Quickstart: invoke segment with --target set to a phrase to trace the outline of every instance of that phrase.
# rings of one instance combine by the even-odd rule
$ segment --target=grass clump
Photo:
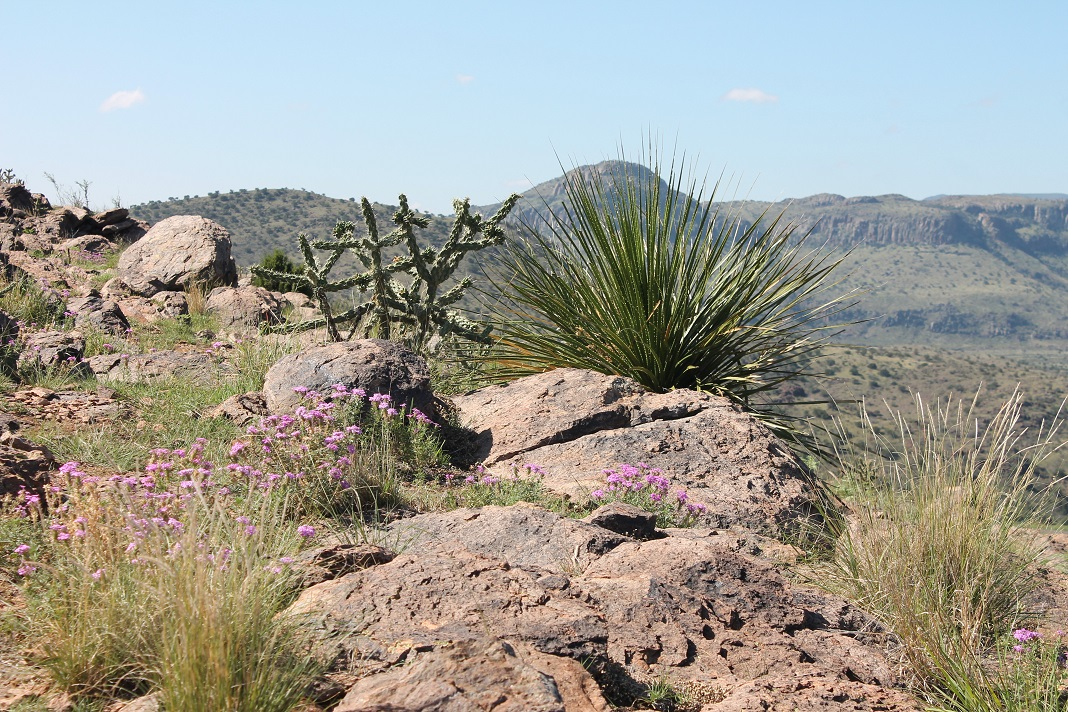
[[[183,454],[187,467],[180,476],[193,478],[168,484],[165,469],[148,467],[137,475],[96,476],[73,461],[62,466],[46,515],[34,495],[22,494],[21,515],[40,524],[39,546],[18,545],[34,629],[42,631],[47,653],[40,661],[61,687],[76,697],[112,697],[158,690],[168,710],[233,709],[292,709],[312,668],[298,656],[298,639],[278,614],[296,593],[295,574],[288,565],[304,538],[315,534],[313,529],[299,527],[271,493],[251,490],[239,498],[229,486],[213,484],[200,442]]]
[[[20,323],[37,328],[51,327],[65,320],[64,303],[68,294],[63,291],[58,291],[46,283],[36,281],[23,273],[10,278],[0,278],[0,309]]]
[[[821,581],[875,615],[897,641],[902,657],[922,690],[951,710],[1003,710],[1032,709],[1005,705],[1013,695],[1027,697],[1026,690],[1041,682],[1024,676],[1011,682],[1016,692],[1007,695],[994,680],[1006,669],[993,658],[998,638],[1017,628],[1026,617],[1025,600],[1038,584],[1031,572],[1040,551],[1031,525],[1040,511],[1032,487],[1036,465],[1052,450],[1056,425],[1039,435],[1036,445],[1024,446],[1019,422],[1023,399],[1016,393],[982,429],[972,416],[974,404],[931,408],[917,398],[917,421],[914,425],[898,414],[898,438],[876,437],[871,454],[842,456],[843,468],[859,487],[856,522],[842,530],[831,562],[818,573]]]
[[[795,233],[795,226],[762,215],[747,227],[733,213],[721,214],[700,183],[685,176],[683,162],[664,168],[655,149],[650,149],[653,167],[602,172],[577,169],[564,175],[566,199],[562,208],[543,215],[545,229],[526,224],[526,239],[506,243],[504,266],[494,282],[503,297],[494,309],[504,376],[513,377],[558,367],[573,367],[629,377],[658,393],[674,388],[693,388],[722,395],[752,410],[795,441],[803,436],[759,404],[760,396],[806,371],[809,356],[834,330],[826,321],[843,308],[847,296],[827,297],[830,273],[839,262],[804,246],[804,237]]]

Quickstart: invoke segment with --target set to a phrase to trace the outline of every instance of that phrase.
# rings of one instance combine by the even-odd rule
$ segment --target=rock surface
[[[237,268],[231,253],[231,243],[229,233],[217,223],[199,216],[175,216],[161,221],[152,227],[146,234],[123,253],[118,264],[118,273],[122,281],[134,294],[149,297],[161,291],[180,291],[189,286],[198,284],[210,289],[217,286],[235,286],[237,282]]]
[[[33,333],[25,337],[23,349],[20,353],[17,362],[19,369],[53,369],[61,366],[73,370],[85,370],[81,361],[85,346],[84,339],[76,332],[43,331]]]
[[[218,317],[221,327],[235,327],[255,328],[262,324],[272,325],[283,322],[282,309],[286,302],[279,293],[271,292],[261,287],[245,286],[243,287],[217,287],[210,292],[206,304],[207,311]]]
[[[435,707],[387,707],[405,704],[389,694],[403,684],[435,699],[451,700],[472,668],[507,669],[512,660],[484,640],[496,638],[513,647],[584,665],[571,676],[581,688],[595,679],[608,698],[629,705],[655,680],[666,679],[677,689],[714,690],[706,710],[773,709],[785,702],[798,709],[832,709],[845,700],[853,710],[915,709],[912,699],[900,689],[873,621],[843,600],[790,583],[771,562],[739,552],[737,536],[710,532],[637,541],[533,507],[519,505],[423,515],[391,525],[391,532],[409,531],[409,548],[392,560],[320,583],[304,591],[288,612],[321,635],[314,653],[367,679],[351,689],[348,709],[439,709]],[[555,676],[517,652],[518,658],[550,677],[563,690]],[[496,650],[494,662],[480,658],[484,650]],[[745,707],[753,697],[769,706]],[[506,696],[507,686],[493,688]]]
[[[545,484],[553,490],[583,496],[604,483],[603,469],[641,462],[662,470],[674,485],[684,486],[694,500],[707,504],[711,525],[721,528],[738,525],[769,533],[782,533],[800,528],[813,514],[820,494],[787,447],[758,421],[723,398],[687,390],[659,394],[648,392],[631,379],[575,369],[558,369],[453,398],[464,425],[477,433],[477,459],[500,472],[514,459],[538,464],[546,473]]]
[[[225,363],[217,363],[206,354],[171,351],[159,351],[147,353],[127,355],[115,354],[106,354],[92,357],[86,361],[100,382],[131,382],[160,380],[178,377],[205,385],[217,382],[220,377],[227,377],[235,374],[233,367]]]
[[[211,417],[220,417],[225,418],[239,425],[247,425],[269,414],[264,396],[261,392],[251,392],[232,396],[216,406],[207,411],[206,416]]]
[[[17,494],[21,488],[41,494],[49,472],[55,467],[55,459],[48,448],[16,435],[11,431],[0,432],[0,498]]]
[[[376,393],[388,393],[396,404],[412,404],[430,416],[435,412],[433,395],[430,389],[430,374],[425,360],[395,342],[376,339],[366,339],[314,346],[284,357],[267,371],[263,390],[269,410],[274,413],[291,412],[301,401],[299,395],[293,391],[293,387],[304,387],[325,394],[329,393],[332,386],[339,383],[351,388],[363,388],[369,396]]]
[[[416,657],[413,663],[395,668],[383,674],[360,680],[343,699],[334,712],[472,712],[484,710],[498,712],[608,712],[609,708],[599,690],[578,662],[545,655],[525,646],[514,646],[506,642],[490,638],[464,641]]]
[[[81,328],[93,328],[114,335],[124,335],[131,326],[116,301],[102,299],[97,292],[90,292],[87,296],[73,299],[67,303],[67,311],[74,313],[75,326]]]

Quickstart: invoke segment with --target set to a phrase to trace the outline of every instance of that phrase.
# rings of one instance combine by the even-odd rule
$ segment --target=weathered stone
[[[49,369],[61,366],[76,370],[84,369],[82,362],[85,345],[84,339],[76,332],[47,331],[34,333],[24,338],[24,346],[18,358],[17,363],[19,369]]]
[[[584,521],[622,535],[641,540],[647,540],[663,536],[656,529],[657,518],[655,514],[641,509],[635,506],[621,502],[611,502],[598,508],[583,520]]]
[[[358,681],[336,708],[335,712],[475,712],[481,710],[500,712],[608,712],[609,708],[592,678],[576,660],[561,661],[525,646],[512,644],[491,638],[458,642],[451,646],[415,656],[414,662]]]
[[[292,411],[300,402],[300,396],[293,391],[293,387],[304,387],[327,395],[334,384],[343,384],[350,388],[362,388],[370,395],[377,393],[388,393],[396,404],[412,405],[430,415],[435,412],[428,367],[423,359],[397,343],[378,339],[368,339],[333,343],[312,347],[284,357],[268,370],[263,389],[269,410],[274,413]]]
[[[123,354],[107,354],[95,356],[86,361],[99,380],[106,382],[133,382],[162,380],[179,377],[203,385],[217,383],[219,379],[233,376],[237,372],[228,363],[215,363],[208,355],[200,353],[184,353],[173,351],[160,351],[148,353],[127,355]]]
[[[332,546],[308,550],[300,554],[293,565],[300,573],[301,586],[307,587],[380,564],[387,563],[395,558],[395,553],[382,547],[368,544],[339,544]]]
[[[208,219],[197,216],[174,216],[158,223],[142,238],[128,248],[121,256],[118,267],[119,276],[133,293],[143,296],[151,296],[161,291],[178,291],[195,283],[207,288],[235,285],[237,280],[236,265],[231,255],[230,234],[221,226]]]
[[[12,431],[6,430],[0,433],[0,500],[5,496],[17,494],[22,488],[41,495],[49,473],[55,466],[55,458],[47,447],[17,436]]]
[[[402,684],[403,673],[390,669],[403,661],[417,667],[422,657],[438,660],[438,652],[454,648],[464,651],[454,662],[478,659],[466,646],[493,637],[515,646],[582,663],[620,700],[638,699],[650,681],[665,679],[678,689],[720,690],[708,703],[742,699],[733,692],[745,688],[777,705],[793,701],[789,691],[812,691],[805,704],[832,706],[835,696],[849,700],[855,709],[873,712],[889,701],[910,710],[912,699],[893,688],[900,683],[884,652],[878,624],[846,601],[787,581],[775,563],[737,551],[743,538],[712,532],[639,542],[532,507],[518,506],[423,515],[391,525],[390,531],[410,546],[395,559],[309,587],[288,611],[320,636],[314,653],[369,678],[352,689],[349,703],[379,704],[381,697],[359,697]],[[595,544],[597,536],[615,537],[615,546]],[[411,679],[413,685],[435,677],[421,674]],[[455,674],[436,667],[443,681]],[[506,687],[486,683],[503,694]]]
[[[116,299],[122,312],[129,318],[139,323],[153,323],[162,319],[175,318],[188,313],[188,302],[184,294],[180,292],[161,292],[155,295],[151,299],[135,296],[116,296],[121,294],[122,286],[109,281],[102,292],[105,296],[116,295],[111,297]]]
[[[149,695],[143,696],[130,701],[118,708],[113,712],[159,712],[161,708],[159,695],[154,693]]]
[[[708,506],[708,521],[720,528],[739,525],[774,534],[799,529],[814,515],[821,492],[790,451],[763,424],[724,398],[682,389],[662,394],[648,392],[630,379],[574,369],[558,369],[454,398],[464,424],[478,434],[477,456],[493,470],[502,470],[514,457],[538,464],[546,471],[545,484],[554,490],[581,497],[604,483],[603,469],[641,463],[661,469],[674,485],[685,487],[694,501]]]
[[[273,325],[283,322],[282,311],[284,304],[280,294],[269,291],[263,287],[246,286],[244,287],[219,287],[212,290],[208,296],[206,307],[208,311],[216,316],[223,327],[232,326],[250,328],[256,328],[263,324]]]
[[[552,573],[582,571],[599,557],[627,540],[624,536],[593,524],[559,516],[540,507],[521,503],[511,507],[490,506],[474,509],[460,509],[442,513],[428,513],[393,523],[389,529],[414,546],[460,540],[471,551],[490,557],[505,559],[513,566]]]
[[[97,234],[90,234],[76,237],[66,240],[59,244],[57,250],[67,256],[76,258],[79,251],[98,254],[115,249],[115,245],[105,237]]]
[[[129,329],[130,325],[118,304],[110,300],[104,300],[94,291],[87,296],[70,300],[67,305],[67,310],[74,313],[75,325],[79,328],[91,327],[103,332],[115,335],[123,335]]]
[[[269,414],[263,394],[257,391],[231,396],[221,403],[207,411],[206,416],[211,417],[219,417],[228,419],[239,425],[245,425],[255,421]]]
[[[129,211],[124,208],[112,208],[98,213],[93,216],[97,223],[102,226],[114,225],[122,222],[128,219]]]

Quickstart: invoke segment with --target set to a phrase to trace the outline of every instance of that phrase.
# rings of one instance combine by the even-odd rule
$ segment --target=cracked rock
[[[673,484],[687,489],[692,500],[708,506],[708,523],[717,528],[742,526],[778,537],[795,532],[819,517],[825,502],[820,488],[797,461],[792,452],[759,421],[724,398],[688,390],[677,390],[662,394],[649,392],[630,379],[575,369],[558,369],[453,398],[465,426],[475,431],[477,456],[492,470],[504,476],[511,460],[538,464],[546,473],[544,482],[550,489],[574,496],[584,496],[604,483],[603,470],[625,463],[660,468]]]

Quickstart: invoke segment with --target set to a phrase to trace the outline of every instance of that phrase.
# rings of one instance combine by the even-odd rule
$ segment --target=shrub
[[[917,423],[911,425],[901,414],[896,415],[899,437],[893,442],[877,435],[862,454],[844,449],[840,464],[845,476],[859,485],[856,523],[842,529],[831,563],[819,570],[817,581],[851,598],[878,618],[899,642],[902,655],[922,687],[934,696],[953,699],[956,691],[986,684],[983,657],[1000,634],[1015,627],[1024,617],[1022,602],[1037,585],[1030,569],[1039,551],[1033,533],[1024,528],[1041,510],[1032,491],[1037,464],[1051,451],[1056,426],[1039,436],[1036,446],[1022,447],[1020,423],[1022,397],[1016,392],[983,430],[973,418],[973,407],[928,407],[917,397]],[[964,706],[958,709],[988,709]]]
[[[564,175],[566,198],[563,207],[540,216],[546,229],[524,224],[525,238],[506,242],[503,270],[493,280],[503,297],[492,308],[500,338],[499,350],[505,379],[557,367],[574,367],[630,377],[656,392],[689,387],[722,395],[754,411],[773,424],[782,422],[756,401],[785,381],[807,372],[808,359],[833,330],[825,321],[844,307],[843,297],[825,298],[830,273],[840,261],[804,248],[804,237],[795,234],[795,226],[762,216],[748,227],[730,210],[722,214],[697,180],[684,178],[682,161],[663,172],[658,154],[652,152],[652,170],[602,172],[574,170]]]
[[[312,297],[311,289],[303,278],[303,266],[295,264],[282,249],[277,249],[263,258],[259,265],[263,271],[254,273],[252,277],[252,284],[275,292],[299,292]],[[293,275],[289,279],[281,275]]]

